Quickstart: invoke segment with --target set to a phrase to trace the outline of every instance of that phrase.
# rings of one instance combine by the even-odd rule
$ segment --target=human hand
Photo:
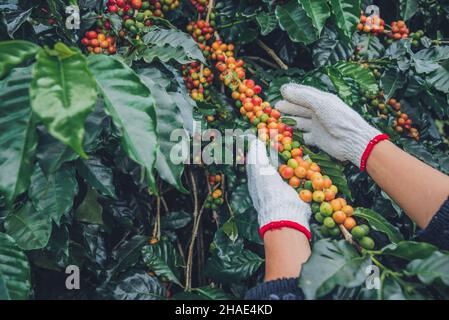
[[[297,192],[289,185],[285,182],[274,167],[270,163],[265,144],[255,138],[251,143],[247,157],[247,169],[249,193],[253,202],[254,207],[258,213],[258,219],[260,230],[260,234],[262,238],[265,232],[271,229],[286,227],[292,228],[304,233],[310,241],[311,236],[309,222],[311,211],[310,206],[299,198]]]
[[[284,99],[276,104],[276,108],[282,113],[296,120],[296,128],[300,129],[304,134],[304,142],[308,145],[313,145],[318,147],[332,156],[339,160],[344,161],[348,160],[363,170],[365,166],[367,156],[376,142],[381,140],[388,139],[388,135],[383,135],[375,128],[370,125],[356,112],[347,105],[337,96],[333,94],[321,91],[315,88],[291,83],[282,86],[281,93]]]

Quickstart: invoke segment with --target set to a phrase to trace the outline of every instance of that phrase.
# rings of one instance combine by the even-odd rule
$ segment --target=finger
[[[310,132],[312,128],[312,120],[310,119],[305,118],[301,117],[289,117],[292,119],[296,121],[296,125],[294,127],[304,132]]]
[[[280,100],[282,101],[277,102],[275,106],[275,108],[283,114],[286,115],[292,115],[307,118],[311,118],[312,116],[312,110],[309,109],[299,105],[291,103],[291,102],[284,100]]]
[[[281,93],[284,99],[294,104],[297,104],[304,107],[315,111],[316,107],[316,103],[320,98],[320,94],[322,97],[322,92],[312,87],[306,86],[291,83],[281,86]]]
[[[308,132],[308,133],[303,134],[304,143],[307,145],[311,146],[315,146],[316,145],[314,140],[313,137],[312,133]]]

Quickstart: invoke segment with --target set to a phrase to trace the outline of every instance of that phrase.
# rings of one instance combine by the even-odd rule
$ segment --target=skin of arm
[[[449,195],[449,177],[408,154],[389,141],[385,140],[377,144],[372,151],[367,161],[367,172],[373,179],[406,213],[419,227],[423,229],[427,227],[430,221],[442,205]]]
[[[307,261],[311,253],[310,245],[306,236],[302,233],[294,229],[288,228],[268,230],[264,236],[264,244],[266,261],[265,266],[265,281],[287,278],[295,278],[299,276],[302,264]]]

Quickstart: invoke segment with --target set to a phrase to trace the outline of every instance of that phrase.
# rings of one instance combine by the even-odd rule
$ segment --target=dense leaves
[[[188,35],[178,30],[168,29],[168,30],[156,28],[147,33],[143,38],[144,43],[150,46],[145,51],[144,56],[146,61],[151,62],[155,57],[165,62],[169,61],[171,58],[183,64],[197,60],[204,62],[204,57],[196,42]]]
[[[280,86],[292,81],[335,93],[372,125],[389,134],[393,143],[442,172],[449,173],[449,87],[448,3],[407,0],[378,3],[388,33],[394,20],[406,20],[408,39],[395,40],[359,25],[361,12],[374,2],[357,0],[213,1],[214,10],[200,15],[190,1],[182,0],[179,8],[163,11],[164,17],[137,11],[123,19],[121,12],[107,12],[104,1],[78,1],[82,15],[80,29],[66,29],[65,5],[76,1],[3,1],[0,7],[0,45],[0,299],[215,299],[243,298],[248,289],[263,280],[263,242],[259,234],[258,215],[249,196],[244,165],[213,163],[190,164],[200,158],[194,147],[210,147],[198,129],[212,129],[216,146],[227,129],[246,130],[251,126],[242,118],[239,101],[230,97],[228,77],[220,75],[212,58],[211,41],[199,39],[199,31],[233,45],[218,49],[225,57],[236,56],[235,73],[241,73],[239,57],[244,59],[245,77],[261,85],[262,98],[273,106],[281,99]],[[352,217],[367,228],[376,245],[368,250],[359,246],[364,240],[342,233],[336,227],[331,235],[312,217],[312,256],[303,266],[299,284],[308,299],[449,299],[448,253],[419,239],[419,230],[400,207],[366,175],[350,164],[337,162],[322,151],[304,146],[303,157],[318,163],[323,174],[329,176],[343,198],[356,209]],[[420,133],[417,139],[397,129],[397,105],[384,103],[393,97]],[[63,286],[67,265],[79,265],[82,276],[81,290],[66,290]],[[187,23],[197,21],[201,15],[214,30],[189,30]],[[206,101],[196,101],[188,93],[201,85]],[[380,289],[366,288],[373,279]],[[301,141],[301,132],[293,131],[294,139]],[[283,116],[282,121],[290,126],[293,120]],[[319,208],[313,205],[314,217]]]
[[[30,178],[33,168],[33,158],[37,142],[37,135],[35,127],[28,94],[28,89],[31,79],[31,72],[30,68],[12,70],[12,74],[0,82],[0,175],[0,189],[9,202],[18,195],[26,190],[30,182]]]
[[[18,247],[13,238],[4,233],[0,233],[0,299],[4,300],[11,299],[21,299],[19,300],[27,299],[29,295],[31,287],[30,267],[26,255]]]
[[[329,293],[337,286],[342,286],[348,288],[359,286],[364,282],[366,277],[365,270],[371,263],[369,257],[359,255],[355,249],[349,244],[342,240],[338,242],[326,240],[320,240],[314,244],[312,249],[314,254],[307,263],[303,265],[300,281],[300,285],[307,299],[313,299],[321,297]]]

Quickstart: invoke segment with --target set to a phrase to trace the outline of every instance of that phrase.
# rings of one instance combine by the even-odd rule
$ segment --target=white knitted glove
[[[267,153],[265,144],[255,138],[251,143],[247,157],[247,169],[249,193],[253,202],[254,207],[258,213],[258,219],[260,230],[260,234],[262,238],[264,234],[267,230],[285,227],[293,228],[304,233],[310,241],[311,236],[309,224],[309,220],[311,215],[311,210],[309,205],[300,199],[297,192],[281,178],[277,171],[270,163]]]
[[[386,135],[381,135],[377,129],[371,126],[356,112],[347,105],[337,96],[333,94],[324,92],[312,87],[290,83],[281,87],[281,94],[285,100],[280,101],[276,104],[276,108],[283,114],[296,120],[296,127],[300,130],[304,132],[304,142],[308,145],[313,145],[318,147],[332,156],[342,161],[348,160],[363,170],[365,165],[361,165],[362,155],[365,163],[370,151],[376,142],[388,138]]]

